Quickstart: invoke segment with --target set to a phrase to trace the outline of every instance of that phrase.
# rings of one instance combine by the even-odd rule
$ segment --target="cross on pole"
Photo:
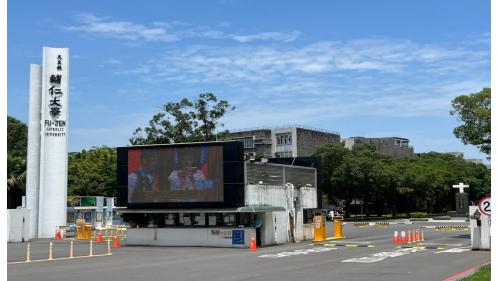
[[[458,185],[453,185],[453,188],[457,188],[459,189],[459,193],[464,193],[464,188],[469,188],[469,185],[465,184],[464,185],[461,181]]]

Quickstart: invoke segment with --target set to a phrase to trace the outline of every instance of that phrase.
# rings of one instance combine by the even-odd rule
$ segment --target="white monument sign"
[[[26,193],[27,197],[27,208],[32,210],[32,222],[30,226],[30,238],[49,238],[54,237],[58,227],[66,224],[67,170],[68,109],[69,105],[69,48],[55,48],[43,47],[43,63],[40,74],[39,66],[32,65],[30,81],[30,114],[28,148],[28,164]],[[41,81],[41,87],[37,86]]]

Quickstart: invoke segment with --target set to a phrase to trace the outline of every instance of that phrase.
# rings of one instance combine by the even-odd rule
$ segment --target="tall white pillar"
[[[55,48],[43,47],[42,98],[40,168],[39,218],[38,221],[38,238],[50,238],[54,236],[58,227],[66,224],[67,208],[66,204],[67,196],[67,164],[68,158],[67,151],[69,100],[69,49],[65,48]]]
[[[29,229],[29,239],[37,238],[38,230],[39,187],[40,163],[40,138],[41,116],[41,96],[42,86],[41,82],[42,76],[42,66],[31,63],[30,68],[29,108],[28,136],[27,159],[26,192],[26,208],[31,210],[30,212]]]

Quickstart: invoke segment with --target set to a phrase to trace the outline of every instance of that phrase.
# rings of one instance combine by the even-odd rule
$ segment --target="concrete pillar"
[[[39,198],[40,160],[40,138],[41,116],[42,66],[31,63],[30,68],[29,108],[28,135],[27,160],[26,191],[26,208],[31,210],[30,214],[28,235],[29,239],[38,238],[38,220]]]

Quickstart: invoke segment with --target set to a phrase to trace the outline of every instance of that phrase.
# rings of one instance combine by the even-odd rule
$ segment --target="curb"
[[[488,262],[475,266],[462,272],[456,274],[445,279],[442,280],[444,281],[457,281],[469,276],[473,274],[481,268],[492,263],[489,260]]]

